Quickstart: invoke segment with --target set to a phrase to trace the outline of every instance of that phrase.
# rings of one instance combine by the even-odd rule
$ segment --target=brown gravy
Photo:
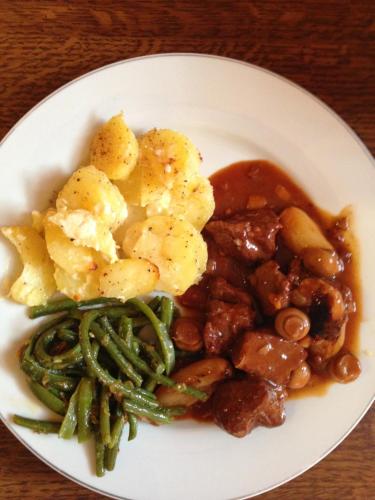
[[[278,213],[290,206],[296,206],[306,211],[326,232],[328,238],[327,228],[331,228],[337,218],[316,206],[309,197],[287,174],[274,164],[263,160],[245,161],[233,164],[215,173],[210,179],[213,186],[216,206],[214,215],[219,216],[228,215],[245,209],[250,196],[263,196],[267,201],[267,205]],[[344,347],[349,351],[355,354],[359,347],[359,326],[361,319],[361,294],[358,269],[359,263],[358,248],[353,238],[353,242],[350,249],[351,258],[345,265],[345,270],[340,275],[340,281],[351,289],[357,308],[355,313],[350,314],[346,330],[346,337]],[[304,389],[289,391],[289,397],[320,396],[325,394],[331,381],[327,375],[320,375],[314,374],[309,383]],[[193,417],[200,420],[209,420],[204,416],[204,411],[200,412],[198,407]]]

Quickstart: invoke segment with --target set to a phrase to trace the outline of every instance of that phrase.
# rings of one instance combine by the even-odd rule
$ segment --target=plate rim
[[[338,122],[342,125],[359,146],[375,169],[375,160],[365,143],[353,128],[333,109],[321,99],[305,88],[286,77],[271,70],[249,62],[225,56],[196,52],[163,52],[158,53],[126,58],[98,67],[75,78],[60,86],[30,108],[10,129],[0,141],[0,147],[33,112],[54,96],[79,81],[89,77],[96,73],[124,64],[141,60],[167,57],[198,58],[214,59],[246,66],[282,81],[306,95],[331,115]],[[375,400],[375,388],[374,393],[359,416],[347,430],[334,444],[312,463],[283,480],[248,495],[232,498],[227,500],[245,500],[270,491],[293,480],[315,466],[337,448],[355,428],[365,416]],[[36,457],[49,467],[64,477],[92,491],[117,500],[133,500],[126,497],[112,494],[102,490],[70,475],[51,463],[41,455],[18,434],[0,411],[0,419],[4,425],[19,442]]]

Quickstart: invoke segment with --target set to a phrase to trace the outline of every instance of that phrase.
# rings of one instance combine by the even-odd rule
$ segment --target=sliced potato
[[[90,155],[92,164],[97,168],[105,172],[110,179],[123,179],[127,177],[135,167],[138,156],[138,142],[132,130],[125,124],[123,114],[120,113],[109,120],[99,129],[94,138],[91,147]]]
[[[91,248],[75,245],[73,241],[66,236],[61,228],[49,219],[56,212],[50,211],[46,218],[45,227],[45,238],[48,252],[52,260],[60,267],[69,273],[83,273],[95,270],[103,266],[107,263],[98,251]]]
[[[199,280],[206,267],[207,259],[207,247],[200,233],[188,222],[184,220],[178,220],[169,216],[153,216],[142,222],[135,223],[127,230],[123,244],[123,248],[126,255],[133,258],[143,258],[148,260],[159,268],[160,278],[156,288],[176,295],[183,294],[187,288]]]
[[[128,205],[128,216],[124,223],[114,232],[113,236],[117,244],[121,247],[127,230],[130,226],[136,222],[144,221],[147,218],[146,213],[146,209],[143,207],[131,205]]]
[[[46,211],[38,212],[40,211],[33,210],[31,213],[32,223],[32,227],[41,235],[44,231],[44,221],[46,213]]]
[[[137,165],[129,178],[121,184],[120,188],[126,199],[133,204],[138,204],[143,207],[152,203],[158,203],[166,190],[171,190],[176,183],[188,182],[198,174],[201,158],[197,149],[187,137],[180,133],[167,129],[152,129],[139,139],[139,157]]]
[[[210,395],[212,392],[215,384],[222,380],[231,376],[234,371],[228,361],[219,357],[213,357],[194,362],[180,369],[172,375],[172,379],[177,382],[192,386],[205,392]],[[156,393],[159,403],[166,407],[175,406],[190,406],[198,401],[197,399],[189,395],[184,394],[169,387],[162,386],[157,389]]]
[[[80,246],[92,248],[102,253],[105,258],[110,262],[114,262],[118,259],[117,254],[115,241],[107,225],[100,220],[96,219],[92,213],[82,209],[75,210],[66,210],[49,215],[49,221],[54,223],[61,228],[64,233],[75,246]]]
[[[201,231],[214,212],[215,207],[215,203],[212,186],[207,178],[198,175],[191,183],[184,183],[176,185],[172,191],[171,202],[169,206],[169,214],[177,218],[183,218],[190,222],[195,228]]]
[[[67,210],[83,209],[90,212],[108,226],[112,231],[121,225],[127,216],[127,206],[125,201],[118,188],[113,184],[109,180],[105,173],[92,166],[86,166],[79,169],[73,173],[58,195],[56,205],[58,211]]]
[[[14,244],[21,257],[24,267],[20,277],[13,284],[10,291],[10,296],[16,301],[29,306],[44,304],[48,299],[56,290],[56,284],[53,276],[54,270],[53,264],[48,254],[45,242],[34,228],[26,226],[1,227],[2,233],[10,242]]]
[[[142,172],[141,168],[137,165],[128,177],[124,180],[120,180],[114,181],[117,187],[124,198],[128,204],[135,206],[141,206],[141,194],[142,176]]]
[[[298,255],[306,248],[311,248],[334,249],[330,243],[326,238],[319,227],[306,212],[296,207],[289,207],[282,212],[280,218],[282,225],[281,233],[284,241],[288,248]]]
[[[99,296],[99,278],[101,270],[99,269],[80,273],[78,272],[71,272],[67,271],[56,264],[55,265],[55,271],[54,276],[58,290],[72,299],[77,301],[82,300],[88,300]]]
[[[149,261],[142,259],[121,259],[114,263],[110,264],[103,268],[100,277],[100,294],[105,297],[115,297],[125,301],[136,296],[148,293],[154,290],[159,278],[159,271],[157,267]]]

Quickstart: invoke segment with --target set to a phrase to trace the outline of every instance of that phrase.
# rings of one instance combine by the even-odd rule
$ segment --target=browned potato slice
[[[48,252],[53,261],[60,267],[69,273],[82,273],[95,270],[99,267],[101,267],[107,263],[98,251],[91,248],[76,245],[66,236],[61,228],[50,220],[47,215],[45,226],[45,238]],[[53,211],[49,213],[52,215]]]
[[[136,165],[138,154],[138,143],[134,134],[124,121],[123,114],[121,113],[113,117],[100,128],[94,137],[91,148],[91,163],[97,168],[105,172],[110,179],[126,179]]]
[[[133,258],[143,258],[148,260],[159,268],[160,278],[156,288],[176,295],[183,294],[187,288],[198,281],[206,268],[207,258],[207,247],[200,233],[188,222],[184,220],[178,220],[169,216],[153,216],[142,222],[135,223],[127,230],[123,244],[123,248],[126,255]]]
[[[187,137],[180,133],[167,129],[152,129],[139,138],[139,157],[137,165],[128,179],[118,184],[126,200],[133,205],[139,205],[143,207],[153,204],[153,214],[163,213],[163,210],[167,208],[169,200],[165,199],[168,192],[178,183],[188,183],[199,174],[199,169],[201,161],[200,155],[197,149]],[[155,209],[160,205],[160,210]]]
[[[79,246],[91,248],[99,252],[110,262],[114,262],[118,259],[117,254],[115,241],[107,225],[86,210],[79,209],[75,210],[65,210],[60,212],[52,213],[48,218],[49,221],[57,225],[75,246]]]
[[[189,183],[184,183],[176,185],[171,192],[171,200],[168,211],[169,214],[177,218],[183,218],[190,222],[197,230],[201,231],[214,212],[215,204],[212,185],[208,179],[202,176],[198,176]]]
[[[127,217],[127,206],[125,200],[116,186],[112,184],[104,172],[92,166],[87,166],[79,169],[73,173],[58,195],[56,205],[58,211],[82,209],[87,210],[109,227],[113,231],[119,227]]]
[[[58,290],[72,299],[77,301],[82,300],[87,300],[99,297],[99,283],[100,269],[93,270],[85,272],[70,272],[65,270],[56,264],[55,265],[55,271],[54,276]]]
[[[114,263],[108,265],[103,268],[100,274],[100,295],[107,297],[115,297],[123,301],[141,295],[149,293],[154,290],[159,278],[159,271],[157,267],[149,261],[142,259],[121,259]]]
[[[14,244],[21,257],[24,267],[20,277],[13,284],[10,291],[10,296],[16,301],[29,306],[44,304],[48,299],[56,290],[56,284],[53,276],[54,270],[53,264],[48,254],[45,242],[35,229],[27,226],[12,226],[1,228],[1,232],[10,242]]]

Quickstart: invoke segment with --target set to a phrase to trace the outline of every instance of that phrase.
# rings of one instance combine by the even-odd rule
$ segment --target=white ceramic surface
[[[124,109],[129,125],[138,133],[153,127],[170,127],[186,133],[200,149],[204,158],[203,169],[206,175],[237,160],[264,158],[278,163],[300,183],[320,206],[334,212],[349,204],[354,206],[361,245],[364,306],[360,356],[363,368],[362,376],[353,384],[332,386],[327,395],[288,402],[286,424],[276,429],[258,429],[246,438],[236,439],[215,427],[186,421],[159,428],[142,424],[137,440],[127,443],[124,439],[116,470],[99,479],[94,476],[91,444],[85,447],[50,436],[41,436],[11,425],[10,417],[14,412],[33,417],[46,416],[28,389],[17,365],[16,350],[34,326],[25,316],[25,308],[5,300],[0,301],[1,332],[0,337],[0,412],[6,425],[28,448],[53,468],[86,486],[114,497],[141,500],[220,500],[252,496],[285,482],[299,474],[324,457],[351,431],[369,406],[374,396],[375,374],[375,324],[370,312],[375,309],[375,175],[374,162],[365,147],[344,122],[320,101],[291,82],[260,68],[229,59],[189,54],[171,54],[134,59],[114,64],[88,74],[61,88],[29,112],[3,140],[0,150],[0,225],[25,222],[27,211],[45,208],[52,191],[79,165],[87,150],[88,141],[97,124]],[[16,259],[9,245],[1,239],[0,248],[1,278],[17,270]]]

